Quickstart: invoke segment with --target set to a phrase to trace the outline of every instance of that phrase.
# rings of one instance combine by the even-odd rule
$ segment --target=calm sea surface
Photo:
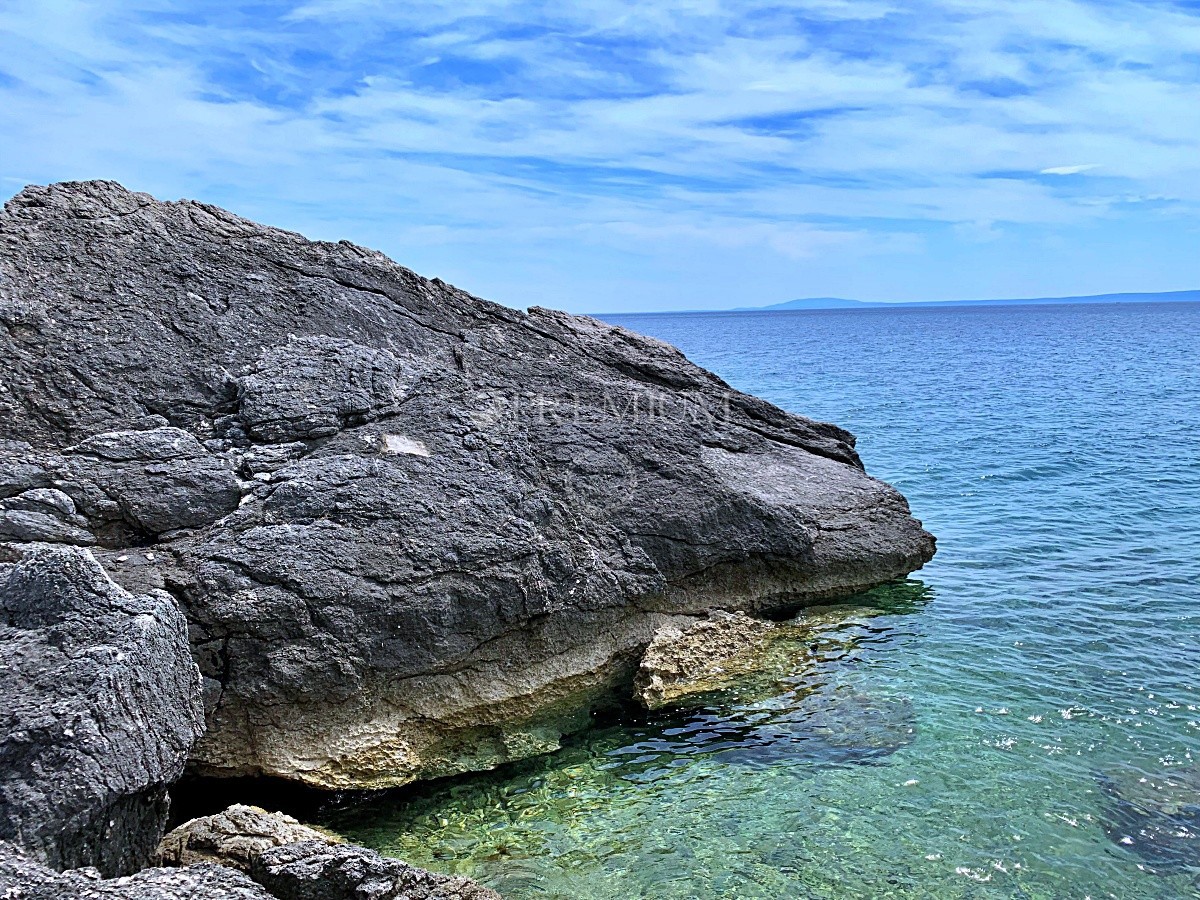
[[[937,558],[909,581],[857,598],[854,615],[832,617],[818,639],[818,669],[719,697],[692,713],[602,722],[557,754],[509,769],[329,810],[327,823],[358,841],[432,869],[470,875],[514,899],[537,898],[1170,898],[1200,895],[1200,303],[618,316],[610,321],[669,341],[740,389],[855,432],[868,470],[898,486],[940,543]]]

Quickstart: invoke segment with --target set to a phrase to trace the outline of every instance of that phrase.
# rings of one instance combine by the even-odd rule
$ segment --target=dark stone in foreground
[[[32,860],[11,844],[0,840],[0,896],[8,900],[147,900],[272,900],[271,895],[244,874],[222,866],[205,864],[179,869],[150,868],[127,877],[104,880],[95,870],[84,869],[58,873]]]
[[[107,181],[26,188],[0,214],[0,351],[6,362],[0,393],[0,541],[90,544],[116,580],[136,592],[165,587],[186,606],[193,651],[203,673],[209,729],[192,760],[202,774],[283,776],[323,787],[377,787],[493,765],[556,747],[562,733],[585,722],[588,707],[628,687],[641,648],[677,615],[715,609],[767,612],[876,585],[921,567],[935,547],[898,492],[864,474],[848,431],[790,414],[735,390],[660,342],[593,320],[540,309],[522,313],[489,303],[354,245],[313,242],[197,202],[162,203]]]
[[[55,868],[94,866],[108,875],[129,872],[148,863],[161,837],[167,814],[167,786],[179,776],[202,724],[198,673],[188,651],[186,622],[172,599],[162,592],[134,597],[111,582],[86,549],[42,547],[15,564],[0,565],[0,808],[0,838],[14,841]]]
[[[499,895],[465,878],[432,873],[363,848],[342,843],[339,839],[303,825],[286,815],[244,805],[234,805],[217,814],[188,821],[168,834],[161,845],[159,859],[166,864],[191,866],[197,863],[219,863],[246,872],[281,900],[469,900],[499,900]]]
[[[281,900],[499,900],[498,894],[467,879],[431,873],[359,846],[318,841],[309,841],[284,845],[266,851],[256,859],[251,869],[253,877]]]

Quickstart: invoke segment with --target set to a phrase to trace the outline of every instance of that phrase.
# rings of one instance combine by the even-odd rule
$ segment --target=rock
[[[1131,766],[1099,775],[1098,780],[1106,800],[1105,829],[1111,840],[1134,853],[1147,863],[1166,872],[1195,871],[1200,865],[1200,767],[1192,766],[1150,774]]]
[[[12,900],[169,900],[272,900],[271,895],[242,873],[220,866],[208,864],[179,869],[152,868],[143,870],[131,876],[105,880],[95,869],[80,869],[59,873],[34,861],[13,845],[0,840],[0,896]]]
[[[492,304],[354,245],[313,242],[196,202],[162,203],[107,181],[28,187],[5,205],[0,221],[0,345],[6,364],[0,400],[0,497],[50,487],[72,499],[117,580],[139,591],[161,584],[186,606],[195,657],[204,675],[208,729],[192,760],[201,775],[275,775],[326,788],[380,787],[490,766],[557,747],[561,734],[586,723],[589,708],[627,694],[641,652],[661,626],[715,609],[761,614],[850,593],[906,574],[930,559],[935,546],[897,491],[865,474],[848,431],[791,414],[734,390],[666,344],[594,320],[535,308],[525,313]]]
[[[173,531],[209,525],[236,508],[241,496],[238,480],[230,468],[208,452],[191,433],[170,426],[143,431],[123,431],[98,434],[64,451],[72,480],[97,487],[109,505],[88,510],[94,518],[104,521],[106,509],[112,509],[128,525],[143,535],[154,536]]]
[[[188,866],[203,862],[220,863],[248,873],[280,900],[393,900],[498,900],[498,895],[469,880],[427,872],[361,847],[346,845],[337,838],[303,825],[290,816],[243,805],[234,805],[221,813],[189,821],[165,836],[158,855],[163,864]]]
[[[641,660],[634,683],[634,697],[647,709],[656,709],[685,697],[720,689],[754,665],[754,651],[768,641],[777,627],[773,623],[750,617],[742,613],[718,613],[710,618],[699,620],[682,628],[670,624],[656,632]]]
[[[186,621],[172,599],[162,592],[134,597],[111,582],[88,550],[27,544],[28,553],[15,564],[0,565],[0,836],[14,842],[55,868],[94,866],[107,875],[125,873],[147,864],[161,836],[168,809],[166,787],[179,776],[202,726],[198,671],[189,654]]]
[[[269,848],[302,841],[324,841],[338,843],[338,839],[304,825],[286,814],[269,812],[257,807],[237,804],[220,813],[191,820],[174,829],[162,839],[158,852],[158,861],[163,865],[184,866],[202,862],[216,862],[248,872],[254,859]]]
[[[275,847],[262,853],[252,866],[252,876],[279,900],[500,900],[500,895],[465,878],[430,873],[361,847],[324,841],[307,841]]]
[[[344,428],[357,426],[395,412],[413,379],[405,377],[405,365],[388,350],[362,346],[351,341],[320,337],[299,339],[266,351],[249,374],[239,379],[239,419],[251,438],[277,443],[333,436]]]
[[[61,491],[51,488],[33,488],[0,500],[0,541],[44,542],[86,545],[94,543],[94,537],[87,529],[87,520],[78,514],[72,499]]]

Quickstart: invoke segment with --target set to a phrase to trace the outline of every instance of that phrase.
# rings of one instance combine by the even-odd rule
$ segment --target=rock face
[[[0,565],[0,818],[0,837],[17,843],[54,868],[93,866],[108,875],[128,872],[147,864],[161,836],[168,811],[166,786],[180,776],[189,753],[203,726],[199,675],[189,653],[186,622],[172,598],[161,592],[135,597],[111,582],[88,550],[33,545],[18,563]]]
[[[499,895],[467,879],[431,873],[364,848],[343,844],[340,840],[308,827],[286,815],[238,804],[216,815],[191,820],[165,836],[158,855],[163,864],[189,866],[204,863],[223,864],[248,873],[280,900],[460,900],[499,900]]]
[[[519,313],[418,276],[369,249],[307,240],[196,202],[161,203],[106,181],[26,188],[0,213],[0,497],[1,539],[90,544],[115,580],[139,592],[164,587],[187,608],[193,650],[204,676],[208,731],[192,760],[203,774],[283,776],[326,787],[377,787],[487,766],[555,747],[563,731],[584,722],[588,706],[627,688],[642,649],[673,616],[718,608],[759,613],[844,594],[906,574],[930,559],[935,545],[896,490],[865,475],[847,431],[787,413],[734,390],[666,345],[599,322],[540,309]]]

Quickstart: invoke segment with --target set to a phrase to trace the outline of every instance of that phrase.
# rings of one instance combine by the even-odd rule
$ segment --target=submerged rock
[[[163,586],[186,606],[194,654],[204,676],[208,731],[192,757],[197,771],[214,775],[275,775],[329,788],[382,787],[496,764],[556,747],[563,732],[586,723],[588,708],[626,690],[642,650],[662,624],[715,609],[761,613],[863,589],[920,568],[935,548],[899,493],[864,473],[848,431],[788,413],[732,389],[664,343],[586,318],[539,309],[523,313],[489,303],[354,245],[314,242],[190,200],[166,204],[105,181],[26,188],[0,212],[0,350],[6,361],[0,407],[0,540],[94,543],[114,579],[139,591]]]
[[[163,832],[168,810],[167,786],[179,777],[202,726],[199,674],[189,654],[186,621],[171,597],[160,592],[135,597],[112,582],[87,549],[27,545],[28,554],[14,564],[0,565],[0,838],[13,841],[53,868],[93,866],[107,875],[126,873],[148,863]]]
[[[1100,775],[1099,781],[1108,802],[1109,819],[1105,824],[1107,833],[1115,843],[1130,850],[1150,864],[1169,871],[1188,870],[1200,867],[1200,768],[1188,767],[1150,775],[1136,769],[1127,769]]]

